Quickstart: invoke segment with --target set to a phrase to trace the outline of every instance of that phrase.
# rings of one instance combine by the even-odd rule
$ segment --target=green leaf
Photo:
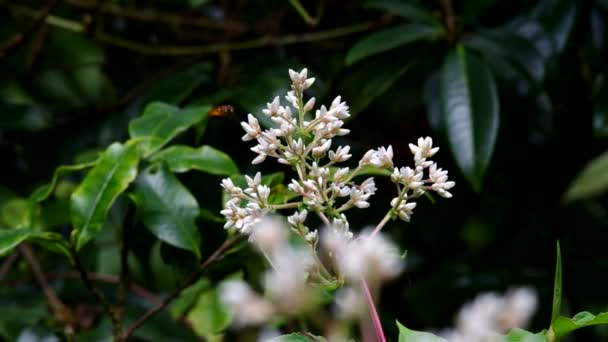
[[[351,111],[354,115],[361,112],[371,104],[375,100],[382,95],[409,71],[413,69],[416,63],[403,63],[400,61],[397,63],[388,63],[376,68],[374,73],[370,74],[367,72],[359,73],[355,73],[350,77],[354,82],[358,82],[356,78],[362,78],[362,83],[356,83],[356,95],[351,102]]]
[[[179,146],[172,146],[156,153],[151,157],[151,161],[164,161],[172,172],[185,172],[193,169],[216,175],[231,175],[240,173],[238,168],[230,156],[223,152],[210,146],[205,145],[198,148],[194,148],[187,146],[177,145]]]
[[[580,199],[588,198],[602,193],[608,189],[608,150],[588,163],[581,172],[574,180],[569,187],[565,195],[565,200],[568,202]]]
[[[284,335],[274,338],[268,341],[269,342],[324,342],[327,340],[326,339],[320,336],[316,336],[311,334],[295,333],[291,333],[293,334]]]
[[[72,237],[78,251],[81,248],[94,237],[102,228],[108,211],[118,196],[128,188],[129,184],[136,178],[139,158],[136,144],[126,144],[114,143],[102,154],[97,164],[88,174],[71,196],[71,218],[74,229]]]
[[[31,228],[32,220],[32,206],[30,202],[21,198],[15,197],[3,202],[0,207],[0,222],[1,224],[10,228]]]
[[[505,337],[505,342],[546,342],[547,340],[546,332],[532,333],[519,328],[515,328],[510,331]]]
[[[447,342],[447,340],[441,337],[435,335],[431,333],[417,331],[411,330],[407,328],[398,322],[396,322],[399,330],[399,337],[398,342]]]
[[[97,160],[92,162],[73,165],[64,165],[56,168],[52,178],[51,182],[42,186],[37,189],[30,195],[30,199],[36,202],[40,202],[45,200],[52,192],[55,188],[60,177],[67,173],[83,170],[94,166],[97,164]]]
[[[562,337],[571,332],[580,328],[593,325],[604,324],[608,324],[608,312],[601,313],[597,315],[591,313],[586,311],[582,311],[584,312],[580,312],[573,317],[569,318],[561,316],[554,320],[552,326],[553,330],[557,338]]]
[[[554,286],[552,306],[552,311],[551,322],[555,321],[561,314],[562,290],[562,272],[561,251],[560,244],[558,240],[556,247],[556,262],[555,271]]]
[[[203,106],[181,110],[175,106],[159,102],[153,102],[146,107],[142,116],[133,120],[129,124],[129,133],[132,139],[145,139],[140,144],[144,157],[147,157],[161,148],[173,138],[193,125],[205,118],[210,108],[209,106]]]
[[[9,253],[21,243],[25,241],[30,241],[39,245],[51,251],[70,256],[69,249],[66,242],[60,234],[52,232],[45,232],[28,229],[11,229],[7,230],[0,230],[0,257]]]
[[[483,177],[490,161],[498,133],[499,117],[499,105],[495,82],[490,70],[483,61],[466,51],[461,44],[451,53],[447,56],[442,67],[440,83],[441,95],[441,107],[444,119],[446,131],[453,156],[462,172],[472,184],[475,191],[480,191]]]
[[[439,26],[434,26],[418,24],[405,24],[377,32],[370,35],[355,44],[348,52],[346,58],[346,64],[351,65],[358,61],[373,55],[386,51],[420,40],[433,40],[441,37],[444,33],[443,29]]]
[[[192,195],[168,169],[165,165],[159,166],[152,166],[139,175],[135,183],[135,187],[132,197],[136,204],[143,223],[157,238],[173,246],[194,252],[200,259],[200,252],[201,234],[194,222],[199,213],[199,206],[196,200]]]
[[[197,334],[210,340],[219,334],[229,326],[232,320],[230,312],[224,305],[220,299],[218,292],[216,288],[211,288],[200,294],[194,307],[187,315],[188,321],[191,322],[193,329]]]
[[[177,298],[172,303],[169,310],[173,319],[178,319],[189,311],[193,307],[196,302],[199,295],[205,290],[209,288],[210,284],[209,280],[205,278],[201,278],[201,279],[181,292]]]
[[[425,9],[402,0],[376,0],[366,3],[366,7],[371,8],[381,9],[393,14],[415,21],[439,25],[439,20],[430,12]]]

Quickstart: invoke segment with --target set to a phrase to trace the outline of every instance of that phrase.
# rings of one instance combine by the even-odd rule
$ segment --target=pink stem
[[[364,278],[361,282],[363,291],[367,301],[369,308],[370,313],[376,333],[377,341],[382,342],[386,342],[386,340],[380,320],[375,306],[374,301],[369,288]]]

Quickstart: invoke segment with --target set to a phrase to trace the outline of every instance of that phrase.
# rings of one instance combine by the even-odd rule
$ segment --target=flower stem
[[[385,225],[389,220],[392,216],[392,207],[378,224],[373,231],[371,235],[372,236],[376,235]]]
[[[378,342],[386,342],[386,340],[376,307],[370,290],[364,278],[361,282],[361,284],[364,296],[366,298],[369,309],[370,315],[371,316],[377,339]]]

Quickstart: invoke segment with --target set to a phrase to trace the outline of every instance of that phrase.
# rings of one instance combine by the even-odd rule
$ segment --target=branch
[[[221,257],[222,255],[239,237],[238,236],[226,239],[223,244],[204,261],[195,272],[188,277],[188,279],[170,293],[164,300],[148,311],[126,329],[126,330],[119,340],[122,341],[126,341],[134,332],[138,328],[149,319],[161,311],[184,290],[197,280],[204,272],[209,265]]]
[[[448,41],[451,43],[455,42],[456,36],[456,19],[453,7],[452,0],[441,0],[441,5],[445,23],[447,34]]]
[[[0,59],[6,57],[9,50],[14,49],[21,45],[26,41],[27,37],[35,32],[45,21],[50,12],[59,4],[59,0],[50,0],[43,10],[39,12],[33,23],[27,30],[17,33],[0,46]]]
[[[60,299],[54,290],[49,284],[42,271],[40,264],[33,251],[30,245],[26,243],[23,243],[18,246],[20,252],[24,257],[36,280],[42,289],[53,314],[57,320],[65,325],[66,333],[71,335],[73,332],[73,315],[71,311]]]
[[[75,249],[71,249],[71,253],[76,267],[85,286],[96,298],[98,302],[102,305],[105,313],[110,316],[112,323],[114,331],[114,336],[117,337],[121,335],[120,328],[120,322],[118,317],[105,297],[93,284],[90,278],[88,273],[83,266],[77,253]]]
[[[150,46],[150,44],[140,43],[109,35],[103,32],[98,32],[96,38],[101,42],[137,52],[146,55],[169,56],[176,56],[197,55],[227,51],[241,50],[259,48],[269,46],[277,46],[308,42],[320,41],[332,39],[350,35],[368,30],[377,24],[368,22],[365,23],[342,27],[334,29],[298,35],[293,34],[280,37],[275,37],[267,36],[256,39],[239,42],[211,44],[203,46]]]
[[[200,16],[194,16],[186,14],[167,13],[157,12],[152,10],[131,8],[125,7],[114,3],[108,2],[101,4],[97,1],[83,0],[63,0],[66,4],[83,9],[90,10],[95,10],[100,13],[107,14],[144,22],[154,22],[161,23],[173,26],[191,26],[225,30],[228,31],[243,32],[248,29],[244,24],[231,21],[224,21],[220,22]]]
[[[18,256],[18,252],[14,252],[8,256],[4,261],[0,267],[0,281],[2,280],[11,268],[14,263],[17,260]]]

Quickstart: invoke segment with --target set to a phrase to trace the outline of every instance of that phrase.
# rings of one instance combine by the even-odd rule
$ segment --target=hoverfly
[[[219,105],[212,108],[212,109],[208,111],[208,115],[211,117],[220,117],[224,116],[228,113],[234,113],[234,107],[231,105]]]

